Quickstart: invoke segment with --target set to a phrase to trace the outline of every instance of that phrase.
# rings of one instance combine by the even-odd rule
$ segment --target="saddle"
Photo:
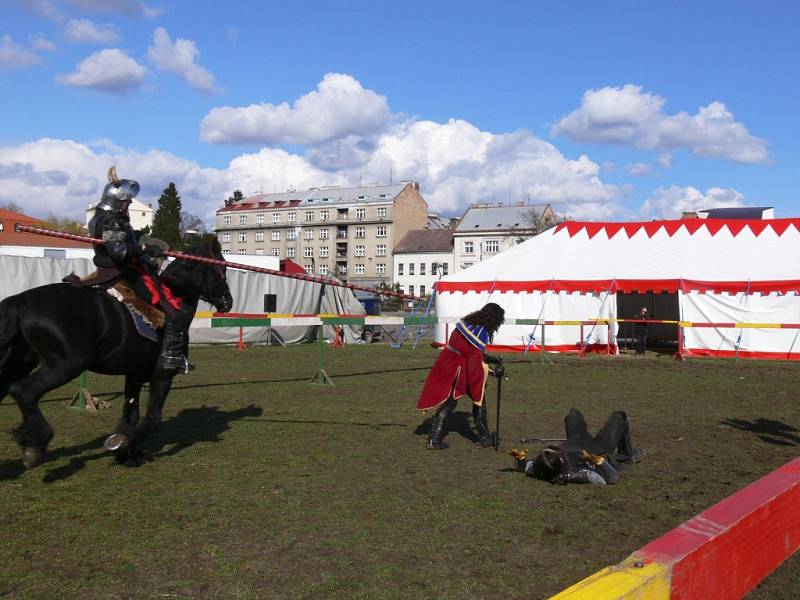
[[[137,295],[134,289],[125,280],[121,279],[121,272],[114,268],[101,268],[83,277],[79,277],[74,272],[63,278],[63,282],[68,283],[74,287],[94,287],[105,290],[128,308],[140,334],[150,339],[162,328],[165,320],[165,313]]]

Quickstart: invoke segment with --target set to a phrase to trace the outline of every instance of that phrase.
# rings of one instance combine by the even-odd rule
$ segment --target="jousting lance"
[[[312,282],[368,292],[378,295],[394,297],[419,301],[424,300],[417,296],[395,292],[379,290],[374,288],[341,282],[337,280],[311,276],[306,274],[292,273],[286,273],[281,271],[204,257],[185,254],[172,251],[164,251],[164,255],[170,257],[181,260],[186,260],[243,270]],[[100,239],[39,228],[19,224],[15,224],[15,231],[65,239],[97,245],[105,243]]]

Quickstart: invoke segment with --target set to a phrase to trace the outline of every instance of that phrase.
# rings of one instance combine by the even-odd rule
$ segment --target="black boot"
[[[175,321],[170,319],[165,323],[162,342],[161,351],[158,362],[157,369],[166,372],[176,371],[185,373],[189,371],[189,364],[184,352],[187,337],[186,333]]]
[[[443,440],[444,432],[444,427],[446,419],[455,407],[456,401],[451,398],[444,402],[432,420],[430,434],[427,441],[426,448],[430,449],[441,450],[446,449],[450,446]]]
[[[480,406],[473,404],[472,412],[478,436],[475,443],[482,447],[489,447],[493,445],[492,435],[487,420],[487,409],[485,403]]]

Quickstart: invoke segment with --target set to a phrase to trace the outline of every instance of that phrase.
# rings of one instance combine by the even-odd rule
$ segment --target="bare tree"
[[[18,213],[22,214],[24,212],[22,207],[14,202],[12,201],[11,201],[1,207],[12,212]]]
[[[46,218],[39,221],[39,225],[44,229],[85,236],[88,235],[88,231],[85,225],[75,220],[68,217],[60,217],[51,213]]]
[[[519,232],[517,243],[520,243],[553,227],[560,223],[566,221],[566,217],[561,217],[552,213],[553,217],[549,214],[545,214],[532,205],[529,210],[522,214],[522,221],[524,225],[523,231]]]

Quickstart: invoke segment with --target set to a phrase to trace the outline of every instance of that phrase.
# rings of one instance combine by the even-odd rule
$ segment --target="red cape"
[[[448,399],[452,389],[454,398],[457,399],[466,394],[471,398],[473,403],[479,406],[483,404],[485,383],[488,377],[488,366],[483,361],[483,352],[470,343],[458,330],[453,330],[447,345],[453,348],[458,352],[454,352],[446,347],[442,350],[427,378],[417,405],[418,410],[426,410],[435,407]]]

